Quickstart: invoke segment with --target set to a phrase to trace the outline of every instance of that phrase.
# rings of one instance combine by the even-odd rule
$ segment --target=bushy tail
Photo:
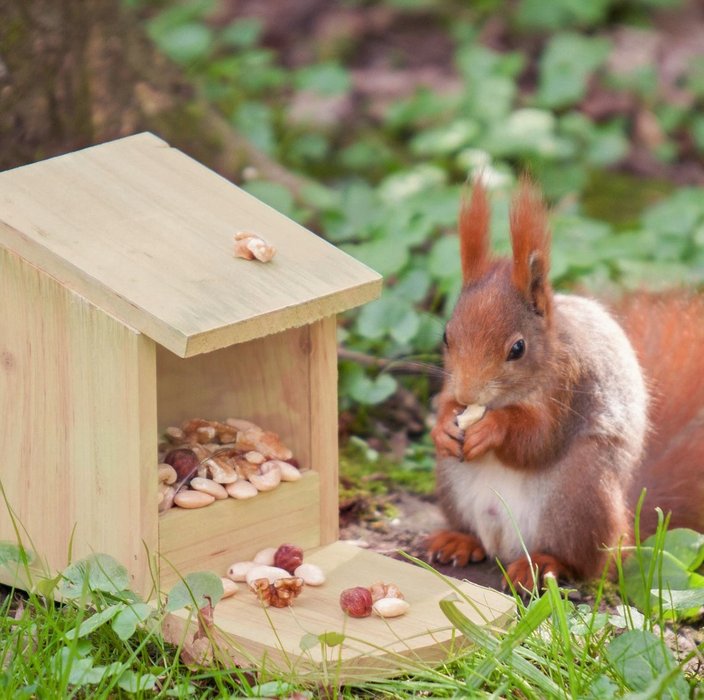
[[[641,469],[631,491],[631,506],[635,505],[643,487],[648,490],[641,517],[641,533],[644,537],[654,531],[658,519],[654,509],[657,505],[666,513],[671,512],[671,527],[688,527],[704,532],[704,297],[679,293],[670,293],[665,295],[638,294],[626,298],[616,311],[636,351],[645,375],[651,399],[649,412],[650,432]]]

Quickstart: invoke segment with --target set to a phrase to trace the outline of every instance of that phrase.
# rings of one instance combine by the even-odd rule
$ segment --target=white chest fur
[[[452,493],[456,512],[465,526],[479,537],[489,557],[499,556],[506,565],[523,553],[519,533],[529,551],[536,547],[541,514],[546,496],[545,485],[536,474],[507,468],[491,452],[477,460],[468,463],[450,459],[444,460],[442,467],[453,484]]]

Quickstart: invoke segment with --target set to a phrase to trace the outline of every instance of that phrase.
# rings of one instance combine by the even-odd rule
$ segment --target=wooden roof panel
[[[301,325],[364,303],[378,296],[382,278],[375,272],[151,134],[140,134],[0,174],[0,242],[104,309],[182,357],[189,356]],[[277,247],[277,256],[267,264],[233,258],[233,234],[241,229],[255,232]]]

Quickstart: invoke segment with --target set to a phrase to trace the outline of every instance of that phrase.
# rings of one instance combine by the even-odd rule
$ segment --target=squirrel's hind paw
[[[552,555],[540,553],[531,553],[530,559],[523,557],[511,563],[506,570],[506,576],[511,582],[517,593],[523,594],[532,592],[536,586],[536,572],[537,574],[537,585],[542,588],[545,577],[552,576],[559,580],[567,580],[572,577],[568,567]],[[508,581],[503,581],[504,590],[508,589]]]
[[[461,567],[465,566],[470,562],[478,562],[486,559],[486,552],[478,538],[473,535],[450,530],[442,530],[432,534],[428,541],[428,561]]]

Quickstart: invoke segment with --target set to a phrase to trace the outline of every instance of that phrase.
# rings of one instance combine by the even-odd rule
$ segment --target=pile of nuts
[[[340,607],[348,616],[358,618],[369,617],[373,612],[380,617],[387,618],[400,616],[406,613],[410,607],[403,594],[395,584],[378,582],[368,587],[359,586],[346,589],[340,595]]]
[[[256,593],[263,605],[281,608],[290,606],[303,589],[304,585],[319,586],[325,582],[325,577],[321,569],[315,565],[303,563],[303,550],[296,545],[283,544],[276,548],[266,548],[257,553],[251,561],[237,562],[229,568],[226,580],[230,582],[246,582],[252,591]]]
[[[252,498],[261,492],[273,490],[283,481],[298,481],[302,476],[290,449],[283,444],[276,433],[265,430],[248,420],[229,418],[224,422],[200,419],[192,419],[184,422],[181,427],[169,427],[165,432],[167,442],[160,446],[158,471],[159,487],[159,511],[164,512],[174,505],[184,508],[199,508],[229,497],[240,499]]]

